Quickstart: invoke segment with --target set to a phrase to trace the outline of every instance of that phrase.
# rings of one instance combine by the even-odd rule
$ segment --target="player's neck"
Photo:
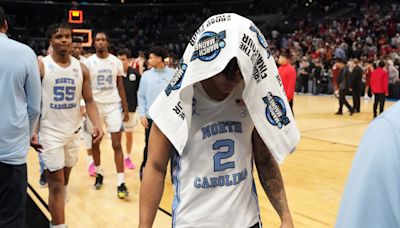
[[[217,86],[209,79],[201,81],[201,84],[204,90],[209,97],[210,98],[216,101],[222,101],[230,94],[222,93],[222,92],[218,90]]]
[[[109,54],[109,52],[107,51],[100,51],[96,52],[96,55],[100,58],[107,58]]]
[[[57,63],[59,66],[64,67],[68,67],[71,63],[70,55],[66,54],[65,55],[56,53],[54,50],[52,54],[51,55],[51,56],[55,63]]]

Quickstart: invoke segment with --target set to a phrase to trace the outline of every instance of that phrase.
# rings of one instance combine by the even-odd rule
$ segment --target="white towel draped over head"
[[[181,154],[187,142],[192,115],[193,85],[197,82],[210,78],[221,72],[232,58],[236,57],[240,69],[244,79],[245,85],[243,92],[243,99],[249,111],[250,115],[259,134],[279,164],[282,163],[287,154],[292,152],[301,138],[287,100],[279,74],[273,57],[268,49],[268,45],[261,31],[248,19],[233,13],[226,13],[213,16],[207,19],[198,29],[192,37],[176,70],[174,77],[165,90],[163,90],[150,108],[150,116],[158,127],[166,136],[177,150]]]

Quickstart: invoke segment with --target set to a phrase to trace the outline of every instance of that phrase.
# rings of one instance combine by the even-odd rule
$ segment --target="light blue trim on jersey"
[[[179,178],[181,170],[181,162],[182,160],[179,154],[177,153],[175,153],[174,160],[175,165],[173,174],[173,178],[175,187],[175,191],[174,196],[172,207],[172,228],[175,228],[176,219],[179,206],[180,202],[180,180]]]
[[[252,194],[254,197],[256,201],[258,210],[259,218],[259,227],[262,228],[261,218],[260,216],[261,214],[259,204],[258,196],[255,183],[254,176],[252,175],[253,176],[252,187]],[[251,164],[252,169],[251,172],[253,175],[254,169],[254,161],[253,163],[254,158],[252,157],[251,161],[252,165]]]

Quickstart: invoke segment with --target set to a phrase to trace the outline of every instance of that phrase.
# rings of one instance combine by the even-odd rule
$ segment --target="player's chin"
[[[60,48],[59,53],[64,56],[65,55],[69,55],[71,53],[69,49],[65,48]]]

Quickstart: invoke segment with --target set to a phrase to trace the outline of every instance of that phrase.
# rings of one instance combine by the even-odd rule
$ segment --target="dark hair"
[[[288,59],[291,59],[291,55],[290,51],[286,49],[286,50],[281,51],[280,56],[282,56]]]
[[[236,72],[239,68],[236,57],[230,60],[225,68],[222,72],[227,78],[229,80],[234,80]]]
[[[83,38],[79,36],[74,36],[72,40],[73,43],[82,43],[83,42]]]
[[[108,33],[104,31],[98,31],[94,34],[93,39],[94,41],[96,37],[98,34],[104,34],[106,37],[107,42],[110,42]]]
[[[379,61],[378,66],[382,68],[385,66],[385,62],[383,61]]]
[[[0,5],[0,27],[3,27],[5,24],[6,18],[6,14],[2,7]]]
[[[164,59],[168,57],[168,53],[166,49],[160,46],[154,46],[150,49],[149,54],[153,54],[162,58],[162,61],[164,61]]]
[[[65,29],[69,30],[73,31],[72,30],[69,24],[65,23],[54,23],[49,26],[47,30],[46,35],[47,40],[50,40],[55,33],[60,29]]]
[[[119,56],[126,55],[127,58],[131,58],[131,51],[126,48],[121,48],[123,49],[118,50],[117,55]]]

